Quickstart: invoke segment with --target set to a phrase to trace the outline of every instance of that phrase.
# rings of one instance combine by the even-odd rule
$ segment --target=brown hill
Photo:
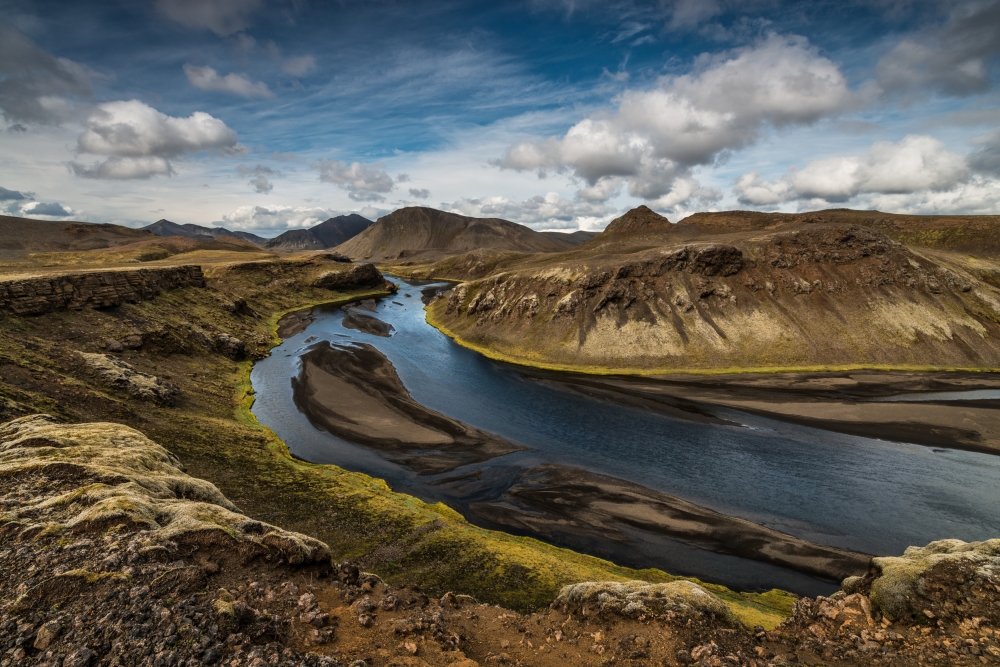
[[[748,211],[732,211],[694,214],[676,225],[681,228],[693,227],[706,234],[774,231],[812,224],[849,224],[872,228],[906,245],[934,248],[987,257],[1000,257],[1000,216],[926,216],[893,214],[876,211],[863,211],[848,209],[832,209],[791,214]]]
[[[52,252],[74,252],[108,248],[158,238],[150,232],[111,224],[101,224],[81,222],[56,222],[6,216],[0,216],[0,260],[8,260],[26,257],[31,253]]]
[[[667,218],[656,213],[643,205],[629,211],[611,222],[604,231],[605,234],[629,234],[670,231],[674,225]]]
[[[429,318],[456,338],[496,357],[527,363],[579,369],[630,371],[659,371],[691,369],[864,366],[1000,368],[1000,267],[950,251],[968,244],[973,230],[984,237],[997,227],[999,218],[894,216],[860,211],[823,211],[810,214],[760,214],[744,212],[696,215],[672,226],[648,210],[621,217],[612,228],[573,251],[552,255],[507,256],[500,261],[441,262],[442,275],[472,279],[429,307]],[[976,250],[990,249],[985,241]]]
[[[500,219],[490,218],[486,219],[474,218],[423,207],[406,207],[383,217],[363,232],[336,249],[355,260],[369,260],[380,261],[418,258],[424,261],[438,259],[479,249],[502,250],[526,252],[554,252],[573,247],[566,241],[561,241],[521,225]]]
[[[237,237],[251,242],[259,246],[265,245],[266,239],[248,232],[238,231],[232,231],[223,227],[208,227],[191,223],[179,224],[165,219],[161,219],[156,222],[142,228],[160,236],[166,237],[179,236],[195,238],[212,238],[222,236]]]

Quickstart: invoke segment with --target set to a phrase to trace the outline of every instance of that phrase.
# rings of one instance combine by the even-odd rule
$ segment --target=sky
[[[354,211],[373,219],[405,206],[428,206],[472,216],[505,218],[541,230],[597,230],[628,209],[644,204],[675,221],[698,211],[740,209],[794,211],[844,207],[921,214],[1000,214],[1000,2],[708,0],[511,0],[504,2],[406,0],[105,0],[101,2],[0,0],[0,213],[54,220],[79,220],[141,226],[162,218],[272,235]]]

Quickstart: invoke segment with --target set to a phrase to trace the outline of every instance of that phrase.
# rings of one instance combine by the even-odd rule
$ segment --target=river
[[[288,338],[253,368],[251,379],[257,396],[252,413],[281,437],[295,456],[314,463],[330,463],[387,480],[393,489],[433,502],[444,501],[481,526],[494,527],[468,512],[468,503],[499,497],[523,470],[546,463],[574,466],[635,482],[728,515],[741,517],[816,543],[880,555],[900,554],[905,547],[947,537],[970,541],[1000,537],[1000,457],[838,434],[720,408],[714,411],[737,425],[704,424],[676,419],[587,397],[523,374],[516,366],[495,362],[458,345],[426,323],[420,296],[426,285],[411,285],[392,279],[400,285],[399,294],[379,300],[374,315],[396,329],[391,338],[376,336],[343,327],[344,309],[319,307],[306,330]],[[454,418],[531,448],[470,466],[484,473],[473,493],[434,482],[462,474],[463,468],[440,475],[421,476],[373,452],[316,429],[295,406],[290,379],[299,373],[299,355],[323,339],[334,343],[367,342],[388,357],[415,401]],[[808,595],[832,593],[838,585],[770,564],[719,554],[637,531],[628,545],[566,535],[553,542],[634,567],[656,567],[749,591],[777,587]]]

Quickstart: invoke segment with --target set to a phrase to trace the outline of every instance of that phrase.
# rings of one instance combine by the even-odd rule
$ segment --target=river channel
[[[714,410],[730,424],[701,423],[678,419],[585,396],[459,346],[425,322],[421,293],[429,287],[392,280],[400,285],[399,294],[379,300],[371,314],[395,330],[386,338],[343,326],[345,310],[335,307],[314,308],[312,322],[300,333],[290,336],[254,367],[251,377],[256,396],[253,414],[282,438],[295,456],[314,463],[330,463],[387,480],[394,490],[450,505],[478,525],[497,528],[469,511],[471,504],[499,498],[524,471],[545,464],[572,466],[625,480],[819,544],[879,555],[900,554],[906,547],[946,537],[977,541],[1000,536],[1000,456],[864,438],[786,423],[723,408]],[[300,373],[300,356],[323,340],[339,345],[367,343],[388,357],[412,398],[426,407],[529,448],[468,466],[478,474],[475,486],[440,483],[463,475],[464,468],[426,476],[316,428],[295,405],[291,380]],[[633,567],[654,567],[747,590],[780,588],[807,595],[830,594],[838,584],[768,563],[713,552],[686,543],[633,530],[627,543],[577,535],[549,535],[549,541]]]

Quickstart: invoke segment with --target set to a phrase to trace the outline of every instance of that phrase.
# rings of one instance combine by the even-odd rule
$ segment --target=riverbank
[[[691,369],[655,369],[570,366],[509,355],[464,339],[441,322],[432,304],[426,310],[428,323],[458,344],[494,360],[523,367],[525,372],[574,390],[666,415],[696,421],[721,419],[712,415],[711,406],[727,407],[773,419],[850,435],[1000,455],[1000,401],[973,401],[947,400],[911,402],[873,401],[901,394],[925,392],[958,392],[1000,388],[1000,369],[918,366],[864,365],[799,367]]]
[[[629,481],[564,465],[539,465],[516,472],[516,479],[506,483],[489,472],[492,467],[475,465],[527,448],[430,410],[413,400],[388,359],[377,349],[365,343],[333,344],[324,341],[316,343],[301,356],[299,376],[292,378],[294,403],[312,424],[352,443],[375,450],[389,460],[414,470],[419,475],[440,475],[429,484],[454,493],[457,498],[480,498],[455,505],[469,516],[478,517],[489,524],[563,545],[592,542],[591,549],[614,553],[613,543],[629,544],[636,538],[636,530],[656,540],[663,537],[716,553],[761,561],[834,582],[865,573],[872,556],[815,544],[743,519],[725,515]],[[461,466],[461,473],[454,476],[439,476]]]
[[[159,294],[151,301],[124,304],[113,310],[60,311],[33,318],[6,317],[0,321],[0,419],[43,411],[69,422],[100,420],[127,424],[149,435],[179,458],[190,475],[211,481],[248,516],[323,540],[337,560],[351,560],[395,583],[416,583],[435,596],[450,590],[474,595],[479,600],[523,611],[547,606],[563,584],[588,580],[626,580],[671,581],[677,578],[662,572],[626,568],[532,540],[477,528],[443,505],[425,503],[387,488],[386,482],[332,466],[314,465],[293,458],[284,444],[248,412],[254,397],[248,379],[252,360],[264,357],[277,341],[278,320],[288,313],[311,305],[388,295],[388,291],[365,289],[343,292],[314,286],[315,281],[326,272],[343,270],[345,266],[316,256],[270,262],[206,267],[206,288],[189,287]],[[78,352],[110,354],[137,370],[177,386],[178,396],[174,407],[148,402],[106,384],[81,361]],[[790,612],[793,596],[777,591],[761,595],[736,593],[719,586],[705,585],[725,599],[745,624],[772,627]],[[243,343],[242,354],[230,338]]]

